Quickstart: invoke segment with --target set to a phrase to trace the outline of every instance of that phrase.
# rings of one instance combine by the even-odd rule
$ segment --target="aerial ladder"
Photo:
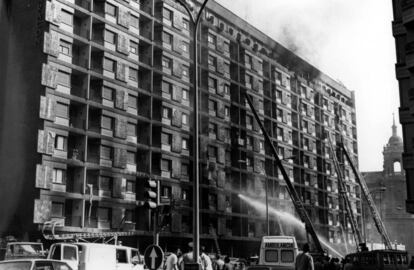
[[[378,210],[376,206],[366,183],[363,177],[355,166],[354,160],[349,154],[343,142],[339,143],[339,147],[343,150],[344,154],[350,165],[357,181],[361,188],[363,195],[366,200],[373,218],[375,225],[384,242],[386,249],[393,249],[392,243],[386,230],[384,223],[383,223]]]
[[[334,164],[337,175],[339,189],[339,193],[344,203],[348,218],[350,222],[352,231],[357,247],[364,242],[362,236],[361,232],[359,229],[354,213],[353,214],[351,203],[347,194],[346,186],[342,172],[341,167],[338,160],[337,155],[332,143],[331,136],[330,132],[326,132],[326,135]]]
[[[270,138],[261,121],[250,97],[246,93],[245,95],[246,99],[261,130],[263,134],[266,141],[269,145],[278,167],[286,183],[287,190],[290,196],[294,206],[302,222],[304,222],[307,233],[311,236],[312,240],[317,252],[323,255],[325,252],[315,230],[315,229],[303,203],[290,180],[288,175],[284,167]]]
[[[123,236],[133,236],[143,234],[138,231],[120,231],[94,232],[82,232],[66,233],[56,232],[56,227],[62,227],[63,225],[60,221],[48,221],[43,224],[42,228],[42,232],[43,236],[46,240],[69,241],[79,241],[88,242],[84,239],[101,239],[103,240],[109,238],[109,240],[103,242],[108,243],[113,240],[116,245],[118,241],[118,237]],[[121,222],[121,223],[125,220],[122,220]]]

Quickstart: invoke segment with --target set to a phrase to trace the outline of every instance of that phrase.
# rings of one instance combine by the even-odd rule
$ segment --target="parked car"
[[[39,242],[19,242],[8,242],[4,247],[0,248],[1,252],[0,253],[0,260],[22,259],[31,258],[46,258],[46,252],[43,247],[43,244]]]
[[[20,259],[16,260],[11,260],[1,261],[0,264],[0,270],[73,270],[67,263],[59,261],[54,260],[40,259]]]

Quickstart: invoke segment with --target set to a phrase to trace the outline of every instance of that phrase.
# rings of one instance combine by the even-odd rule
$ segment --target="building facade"
[[[144,184],[149,178],[159,180],[161,202],[175,201],[175,205],[160,234],[160,242],[163,247],[185,246],[192,236],[192,115],[192,94],[191,26],[183,8],[174,1],[148,0],[27,0],[23,1],[2,1],[0,32],[6,41],[0,45],[0,58],[6,65],[0,65],[1,106],[0,169],[1,196],[9,203],[0,207],[6,218],[0,221],[2,235],[12,233],[24,237],[38,237],[43,223],[53,220],[63,224],[56,230],[67,232],[91,232],[125,230],[139,231],[138,244],[143,247],[152,241],[152,223],[149,212],[143,205]],[[266,232],[264,212],[248,202],[254,200],[264,203],[265,191],[269,196],[269,206],[280,211],[294,212],[281,174],[245,99],[246,93],[250,96],[281,157],[298,193],[301,197],[319,234],[335,245],[353,244],[353,238],[343,205],[339,199],[337,177],[325,132],[332,134],[334,145],[342,140],[356,161],[358,153],[354,93],[212,0],[203,16],[200,34],[200,120],[201,240],[208,250],[214,250],[218,244],[224,254],[247,256],[258,252],[259,239]],[[343,162],[342,171],[358,223],[362,227],[360,192],[348,164]],[[300,238],[300,230],[271,215],[270,234],[295,234]],[[137,238],[123,240],[136,244]],[[246,196],[249,200],[243,200],[239,194]]]
[[[367,172],[363,173],[365,180],[389,235],[390,239],[393,243],[405,245],[407,250],[411,255],[414,251],[413,233],[411,229],[414,223],[414,217],[410,214],[406,213],[404,205],[405,204],[406,196],[404,191],[406,187],[405,173],[401,166],[402,161],[403,145],[402,138],[397,135],[397,128],[394,122],[392,129],[392,135],[383,150],[383,155],[384,159],[383,166],[383,171],[371,172]],[[378,233],[372,218],[372,216],[365,200],[363,200],[363,210],[364,216],[365,232],[367,243],[382,243],[382,238]]]
[[[407,192],[406,211],[410,213],[414,213],[414,153],[413,146],[414,130],[413,101],[412,80],[413,76],[412,74],[414,63],[413,59],[414,55],[413,50],[412,36],[414,5],[413,1],[405,0],[393,0],[393,15],[394,19],[392,23],[393,34],[396,44],[396,77],[399,82],[400,105],[399,112],[400,123],[402,124],[402,134],[404,143],[403,162],[403,166],[405,173]]]

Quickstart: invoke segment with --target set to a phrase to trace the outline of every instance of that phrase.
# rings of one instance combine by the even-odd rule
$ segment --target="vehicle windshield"
[[[0,270],[30,270],[31,266],[31,262],[23,262],[13,261],[9,261],[7,262],[1,262],[0,265]]]
[[[14,255],[40,255],[43,250],[42,245],[41,243],[37,244],[38,243],[14,243],[9,245],[9,251]]]

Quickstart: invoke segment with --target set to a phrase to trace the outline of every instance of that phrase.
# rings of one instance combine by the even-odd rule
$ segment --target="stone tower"
[[[404,174],[402,167],[403,141],[401,137],[397,135],[397,127],[395,124],[395,120],[393,115],[392,135],[389,139],[387,144],[383,150],[383,171],[385,176],[389,176],[397,174]]]

